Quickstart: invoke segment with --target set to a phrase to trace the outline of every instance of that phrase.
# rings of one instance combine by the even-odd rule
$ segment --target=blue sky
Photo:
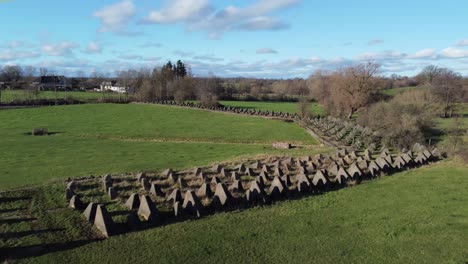
[[[191,66],[193,73],[198,76],[208,75],[277,78],[308,77],[316,69],[333,69],[346,65],[370,61],[381,63],[383,74],[415,74],[425,66],[431,64],[451,68],[466,75],[468,71],[468,1],[453,0],[439,1],[400,0],[386,1],[355,0],[351,1],[333,0],[323,1],[307,0],[240,0],[236,1],[214,0],[81,0],[77,1],[51,0],[0,0],[0,65],[29,65],[48,68],[59,74],[75,75],[81,71],[87,74],[94,72],[110,74],[122,69],[159,66],[168,60],[182,59]]]

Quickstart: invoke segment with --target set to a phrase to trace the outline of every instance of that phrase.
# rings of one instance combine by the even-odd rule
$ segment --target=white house
[[[109,91],[120,93],[127,93],[129,89],[126,87],[118,85],[116,81],[105,81],[107,82],[102,82],[100,86],[100,91],[104,92]]]

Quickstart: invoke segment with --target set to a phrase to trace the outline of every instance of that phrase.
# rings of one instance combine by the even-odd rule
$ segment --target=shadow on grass
[[[22,208],[18,208],[4,209],[0,209],[0,214],[5,213],[13,212],[18,211],[22,211],[27,209],[27,207],[20,207]]]
[[[23,222],[31,222],[37,220],[37,218],[12,218],[8,219],[0,219],[0,224],[13,224]]]
[[[26,236],[43,234],[63,231],[66,229],[46,229],[42,230],[32,230],[16,232],[9,232],[1,233],[0,235],[0,239],[11,239],[13,238],[18,239]]]
[[[30,196],[22,196],[18,197],[1,197],[0,199],[0,203],[6,203],[19,201],[30,200],[33,198]]]
[[[48,132],[47,134],[41,135],[33,135],[36,136],[49,136],[61,134],[66,133],[64,132],[60,132],[56,131],[58,132]],[[26,132],[28,133],[23,133],[23,135],[33,136],[32,135],[32,133],[30,132]]]
[[[68,250],[78,247],[83,246],[92,242],[99,241],[98,239],[93,239],[91,240],[84,240],[74,241],[63,243],[59,243],[39,244],[27,246],[10,247],[2,248],[0,250],[0,261],[9,260],[16,260],[34,257],[40,256],[45,254],[50,253]]]

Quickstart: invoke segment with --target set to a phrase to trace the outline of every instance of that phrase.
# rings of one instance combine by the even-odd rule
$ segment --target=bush
[[[368,126],[374,130],[378,131],[384,144],[398,148],[408,148],[417,142],[424,142],[424,138],[430,131],[431,126],[433,125],[432,118],[432,113],[425,108],[417,105],[401,103],[395,100],[388,102],[380,102],[372,106],[366,111],[361,114],[358,121],[361,125]]]

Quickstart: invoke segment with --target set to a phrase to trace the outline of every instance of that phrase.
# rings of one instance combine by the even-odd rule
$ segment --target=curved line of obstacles
[[[421,166],[440,159],[437,149],[430,151],[419,145],[414,145],[419,150],[393,155],[386,149],[379,152],[368,150],[361,152],[338,150],[335,156],[317,155],[300,159],[289,158],[273,158],[256,161],[252,164],[219,164],[214,167],[197,168],[181,171],[166,170],[159,174],[139,173],[135,175],[108,175],[98,178],[85,178],[68,182],[65,193],[70,207],[83,213],[87,221],[95,225],[104,237],[125,233],[132,230],[149,228],[166,224],[171,222],[197,218],[223,211],[241,210],[255,206],[261,206],[290,198],[306,196],[336,190],[404,170]],[[113,200],[129,211],[126,223],[120,225],[115,223],[102,202]],[[82,186],[89,186],[91,182],[105,197],[101,203],[91,202],[85,203],[81,200],[88,199],[83,193]],[[127,198],[122,195],[128,182],[133,193]],[[170,208],[167,212],[159,211],[164,208]]]

